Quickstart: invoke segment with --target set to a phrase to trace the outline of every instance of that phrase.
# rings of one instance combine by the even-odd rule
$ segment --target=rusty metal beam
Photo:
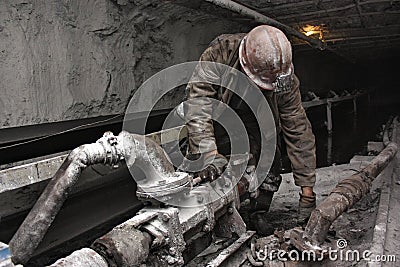
[[[322,50],[326,48],[326,44],[321,41],[322,40],[312,38],[307,36],[300,32],[284,24],[262,14],[254,10],[233,1],[227,0],[204,0],[218,6],[229,10],[244,16],[250,17],[254,20],[259,23],[270,25],[280,29],[287,34],[298,38],[305,41],[314,47]]]
[[[294,8],[297,8],[305,6],[313,6],[316,4],[314,0],[310,1],[305,1],[293,3],[284,3],[276,4],[271,6],[267,6],[258,8],[258,10],[263,11],[272,12],[270,11],[282,10],[286,10]]]
[[[288,11],[289,10],[293,10],[300,7],[307,7],[315,6],[317,5],[316,1],[300,1],[302,2],[284,3],[275,3],[274,5],[264,6],[257,9],[261,11],[274,12],[278,10],[284,10]],[[372,1],[368,1],[360,2],[361,5],[373,4],[380,3],[386,3],[395,2],[392,0],[370,0]],[[326,0],[322,2],[324,3],[322,4],[326,5],[329,3],[337,4],[339,2],[337,1],[328,1]]]
[[[318,16],[317,18],[313,18],[307,19],[302,17],[302,14],[298,14],[300,15],[296,18],[292,18],[284,21],[290,25],[296,25],[300,24],[297,21],[300,21],[302,25],[303,24],[315,24],[328,23],[333,21],[337,22],[338,21],[342,21],[345,19],[354,18],[360,16],[357,14],[350,14],[334,16],[330,16],[327,14],[329,16]],[[400,12],[398,11],[386,11],[384,12],[367,12],[363,13],[363,16],[368,17],[374,16],[374,19],[379,16],[392,16],[396,18],[397,16]],[[297,20],[296,21],[296,22],[288,22],[293,20]],[[278,19],[280,19],[279,16]]]
[[[359,40],[372,39],[376,39],[391,38],[395,38],[400,37],[400,34],[393,34],[391,35],[382,35],[368,36],[364,36],[348,37],[331,39],[327,39],[326,42],[330,42],[347,41]]]
[[[344,6],[331,8],[329,9],[314,11],[309,12],[300,14],[298,13],[288,14],[290,15],[277,16],[278,19],[287,19],[296,18],[296,19],[307,16],[312,16],[316,15],[318,16],[322,14],[326,14],[348,10],[353,9],[353,8],[357,9],[357,4],[349,4]],[[378,0],[373,0],[369,1],[359,2],[358,6],[363,6],[365,5],[379,3],[392,2],[394,1],[384,0],[382,1]]]
[[[302,15],[295,13],[297,14],[293,14],[282,16],[278,16],[278,18],[282,20],[289,19],[297,18],[302,17],[318,15],[331,13],[334,12],[338,12],[355,8],[355,6],[354,4],[350,4],[348,5],[334,8],[330,9],[314,11],[301,14]]]
[[[364,27],[366,27],[366,25],[363,15],[362,8],[361,8],[359,0],[354,0],[356,7],[360,20],[361,25]]]
[[[392,25],[382,26],[378,26],[363,28],[356,27],[352,28],[342,28],[334,29],[330,30],[327,34],[324,35],[325,39],[327,40],[335,38],[340,38],[340,37],[344,38],[347,36],[351,37],[370,36],[388,36],[395,34],[399,34],[400,30],[400,24],[390,24]]]

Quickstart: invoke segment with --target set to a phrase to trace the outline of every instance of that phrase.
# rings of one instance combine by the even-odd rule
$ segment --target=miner
[[[273,195],[278,189],[282,179],[279,172],[281,171],[280,146],[282,136],[284,141],[291,164],[295,184],[300,187],[300,194],[297,219],[300,223],[305,221],[315,207],[316,196],[313,190],[316,178],[315,173],[316,162],[315,149],[315,140],[310,123],[302,106],[298,79],[294,73],[291,45],[284,33],[278,29],[267,25],[262,25],[255,28],[248,33],[224,34],[217,37],[201,55],[200,61],[210,61],[227,65],[242,72],[255,83],[269,104],[274,117],[277,136],[277,146],[273,163],[269,173],[259,188],[259,195],[251,200],[250,209],[250,219],[251,227],[262,233],[269,222],[265,215],[269,208]],[[227,162],[226,157],[229,152],[227,148],[226,133],[208,117],[211,111],[207,110],[207,106],[197,105],[195,101],[190,104],[188,114],[193,114],[187,121],[187,126],[189,137],[189,157],[197,158],[202,157],[205,161],[211,157],[213,162],[196,174],[204,180],[212,181],[223,172]],[[240,104],[240,100],[228,90],[223,88],[218,88],[210,83],[198,82],[192,82],[187,85],[188,100],[192,100],[202,97],[209,97],[223,102],[233,108],[243,121],[249,137],[250,151],[253,156],[248,165],[257,164],[260,152],[260,131],[253,114],[245,104]],[[222,75],[211,68],[203,71],[209,76]]]

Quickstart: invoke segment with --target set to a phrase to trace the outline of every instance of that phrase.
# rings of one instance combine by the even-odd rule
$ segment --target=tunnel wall
[[[78,1],[66,0],[18,0],[0,2],[0,128],[11,127],[77,119],[122,113],[131,97],[144,80],[164,68],[185,61],[196,60],[212,39],[222,33],[244,32],[250,29],[249,23],[240,24],[227,19],[222,15],[218,17],[193,9],[171,4],[167,1],[145,0],[82,0]],[[351,64],[338,56],[326,51],[309,50],[305,52],[297,52],[295,47],[294,58],[295,70],[300,79],[302,92],[312,90],[323,96],[328,90],[353,89],[356,85]],[[156,108],[171,108],[184,97],[183,92],[176,92],[167,96]]]
[[[198,11],[166,3],[168,1],[106,0],[51,0],[18,0],[14,1],[0,1],[0,127],[10,127],[123,113],[130,97],[143,81],[160,70],[175,63],[197,59],[201,52],[214,37],[223,32],[235,32],[246,31],[243,26],[225,19],[216,18]],[[183,94],[172,95],[157,108],[164,108],[182,100]]]

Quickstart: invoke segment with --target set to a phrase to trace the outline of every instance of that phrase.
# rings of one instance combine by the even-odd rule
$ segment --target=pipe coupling
[[[112,165],[116,165],[116,164],[124,159],[124,150],[122,144],[123,143],[119,140],[118,136],[114,136],[113,132],[108,131],[103,134],[103,136],[95,143],[101,144],[103,147],[105,151],[104,164]]]

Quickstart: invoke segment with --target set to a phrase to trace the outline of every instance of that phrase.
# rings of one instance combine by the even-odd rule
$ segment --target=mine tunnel
[[[400,121],[399,117],[400,1],[394,0],[246,0],[99,0],[69,1],[17,0],[0,2],[0,267],[19,266],[348,266],[398,266],[400,245],[399,236],[400,189],[398,145],[400,141]]]

